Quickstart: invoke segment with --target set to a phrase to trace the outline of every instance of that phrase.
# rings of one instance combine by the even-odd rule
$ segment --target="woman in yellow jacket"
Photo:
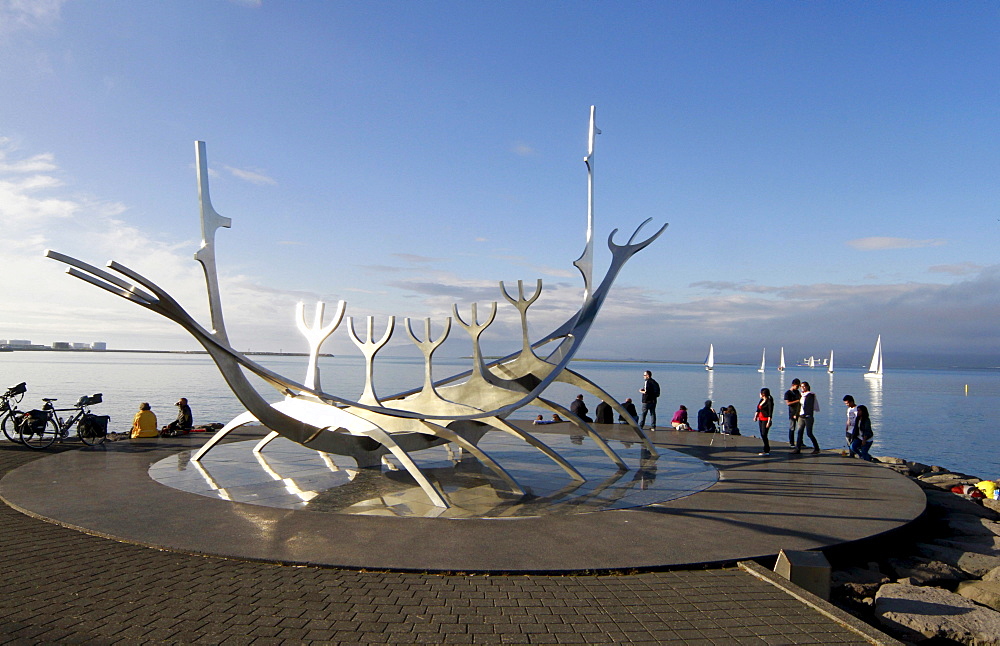
[[[157,422],[157,418],[150,408],[150,404],[145,402],[140,405],[138,413],[135,415],[131,431],[131,438],[141,438],[158,437]]]

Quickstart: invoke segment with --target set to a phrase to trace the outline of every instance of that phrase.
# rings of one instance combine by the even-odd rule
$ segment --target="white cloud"
[[[957,276],[968,275],[976,273],[985,268],[977,263],[967,262],[944,265],[929,266],[928,271],[934,273],[942,273]]]
[[[892,249],[901,249],[920,248],[934,246],[940,246],[946,244],[946,240],[936,239],[919,240],[915,239],[892,237],[867,237],[848,241],[846,244],[857,250],[866,251],[872,251]]]
[[[523,142],[516,142],[511,146],[511,151],[517,155],[526,157],[535,155],[536,151],[533,147]]]
[[[220,165],[232,175],[237,178],[254,184],[263,185],[277,185],[276,181],[262,171],[256,170],[241,169],[225,165]]]
[[[43,28],[51,26],[60,19],[61,9],[66,0],[0,0],[0,35],[4,35],[18,30]]]

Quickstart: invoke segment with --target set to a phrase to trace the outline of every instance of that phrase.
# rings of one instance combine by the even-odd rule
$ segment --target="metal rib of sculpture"
[[[439,338],[431,340],[430,319],[425,319],[424,339],[417,339],[407,318],[406,331],[425,357],[425,378],[423,387],[381,399],[376,395],[373,373],[375,355],[389,340],[396,320],[392,316],[381,340],[373,341],[373,317],[368,317],[368,341],[359,340],[349,317],[349,334],[366,359],[366,382],[361,397],[356,401],[322,391],[317,361],[322,344],[339,325],[347,305],[341,300],[333,320],[323,325],[324,303],[318,303],[312,327],[305,322],[304,305],[298,308],[297,324],[310,346],[309,364],[303,384],[261,366],[230,346],[225,327],[215,259],[215,231],[231,226],[231,220],[218,214],[211,205],[208,187],[208,168],[204,142],[195,142],[203,241],[195,257],[204,269],[212,327],[210,331],[199,325],[163,288],[114,260],[107,264],[114,274],[54,251],[46,251],[46,256],[69,265],[67,273],[172,320],[191,334],[208,352],[237,398],[248,409],[221,429],[192,459],[196,464],[230,431],[246,423],[259,422],[272,431],[253,449],[258,453],[278,435],[314,450],[351,456],[360,467],[376,467],[390,453],[412,476],[434,505],[447,509],[446,496],[421,471],[409,453],[451,442],[470,452],[499,477],[516,496],[525,494],[521,486],[476,444],[490,429],[509,433],[544,453],[577,482],[585,480],[569,462],[534,436],[505,420],[524,405],[535,404],[560,413],[586,433],[609,457],[621,473],[629,468],[590,425],[541,395],[555,381],[572,384],[604,400],[627,421],[652,458],[658,455],[647,437],[615,399],[591,381],[567,368],[586,336],[624,263],[663,234],[667,224],[639,243],[635,238],[650,219],[643,221],[624,245],[614,243],[617,228],[607,237],[612,260],[600,285],[593,286],[593,172],[595,113],[591,107],[587,165],[588,175],[588,210],[587,243],[583,255],[574,263],[585,280],[582,307],[551,333],[532,344],[528,336],[527,310],[541,295],[542,282],[538,279],[534,295],[527,299],[520,280],[516,300],[500,282],[502,296],[519,311],[522,331],[521,351],[485,364],[479,345],[480,335],[495,319],[496,302],[486,322],[478,322],[476,303],[472,303],[470,323],[463,320],[453,305],[455,318],[470,335],[473,347],[473,369],[435,383],[432,379],[432,354],[449,334],[451,317]],[[243,370],[256,375],[284,396],[283,400],[270,404],[252,386]],[[543,360],[534,351],[555,344]]]

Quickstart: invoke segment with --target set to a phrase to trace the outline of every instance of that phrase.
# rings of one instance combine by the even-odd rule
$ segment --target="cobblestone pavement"
[[[371,572],[275,565],[172,553],[112,541],[31,518],[0,504],[0,643],[154,643],[287,644],[316,642],[351,644],[670,644],[864,644],[864,639],[767,583],[736,568],[593,576],[474,576]],[[43,454],[0,441],[0,475]],[[101,496],[82,482],[77,490],[52,495]]]

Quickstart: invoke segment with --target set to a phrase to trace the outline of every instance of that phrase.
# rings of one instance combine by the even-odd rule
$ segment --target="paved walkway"
[[[169,552],[108,540],[31,518],[0,504],[0,580],[4,585],[0,610],[0,643],[178,643],[273,644],[318,642],[351,644],[546,643],[860,644],[869,641],[770,584],[736,568],[596,576],[486,575],[471,576],[373,572],[313,567],[292,567]],[[47,455],[0,442],[0,475]],[[51,492],[55,495],[100,499],[103,493],[79,481],[71,491]],[[54,451],[80,450],[72,444]]]

